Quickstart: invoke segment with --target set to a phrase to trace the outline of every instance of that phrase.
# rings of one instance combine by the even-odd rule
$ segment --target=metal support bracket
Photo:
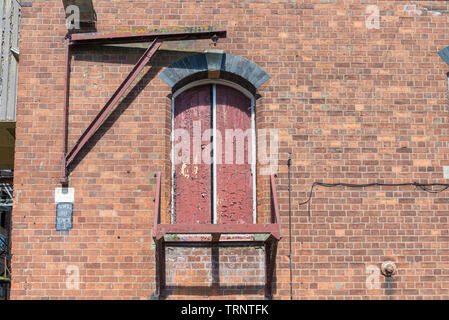
[[[130,86],[164,41],[176,41],[202,39],[222,38],[226,38],[226,31],[222,30],[216,30],[212,27],[208,27],[207,30],[193,31],[189,31],[183,30],[170,33],[162,32],[115,33],[97,34],[68,34],[65,39],[66,51],[66,61],[65,66],[66,70],[64,93],[64,136],[62,156],[62,176],[60,181],[63,185],[68,183],[68,169],[80,152],[91,138],[98,130],[114,109],[117,103],[124,93]],[[71,54],[71,47],[75,45],[96,45],[100,44],[149,42],[152,41],[148,48],[142,56],[137,62],[131,71],[97,115],[82,134],[73,147],[67,153],[68,133],[68,116],[70,80]]]
[[[98,114],[93,121],[84,132],[66,156],[66,166],[70,166],[70,165],[83,147],[95,133],[110,114],[113,111],[114,107],[123,94],[129,87],[143,68],[146,65],[162,43],[162,41],[155,39],[135,65],[131,71]]]
[[[165,296],[164,295],[164,291],[166,284],[166,278],[165,274],[166,266],[166,260],[165,256],[166,248],[164,237],[162,239],[155,241],[156,253],[156,274],[157,290],[157,294],[160,299]]]
[[[278,240],[271,236],[266,240],[265,245],[265,297],[268,299],[272,299],[273,295],[273,287],[275,272],[275,264],[277,249]]]
[[[94,135],[114,109],[115,106],[123,94],[130,86],[157,50],[162,45],[162,41],[156,38],[150,45],[135,65],[128,75],[113,94],[105,105],[86,129],[72,148],[65,156],[64,163],[66,173],[62,182],[67,183],[67,169],[92,136]]]

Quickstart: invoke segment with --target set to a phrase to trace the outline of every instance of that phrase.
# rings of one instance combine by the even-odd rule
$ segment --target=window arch
[[[258,88],[270,78],[268,74],[258,65],[250,61],[239,56],[221,52],[215,51],[191,55],[181,59],[171,64],[159,74],[160,79],[170,86],[174,92],[183,87],[195,81],[205,79],[217,79],[226,80],[232,83],[238,84],[254,95]]]

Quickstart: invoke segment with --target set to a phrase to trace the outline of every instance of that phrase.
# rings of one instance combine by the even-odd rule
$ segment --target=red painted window
[[[198,86],[188,89],[177,95],[174,101],[174,157],[173,192],[173,219],[175,223],[226,224],[253,223],[253,193],[254,185],[252,160],[253,155],[252,148],[253,137],[252,104],[251,99],[240,91],[225,85],[211,84]]]

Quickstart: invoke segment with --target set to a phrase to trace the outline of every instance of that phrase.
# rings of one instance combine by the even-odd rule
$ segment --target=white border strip
[[[256,224],[257,222],[257,212],[256,189],[256,149],[257,147],[256,142],[256,138],[255,115],[255,99],[253,95],[251,98],[251,121],[252,131],[251,129],[252,135],[252,150],[251,168],[253,184],[253,223]]]
[[[216,102],[216,84],[212,84],[212,102],[213,134],[213,164],[212,168],[213,172],[213,200],[214,198],[213,205],[213,224],[217,224],[217,151],[216,153],[217,148],[216,129],[217,129],[216,120],[217,109]]]

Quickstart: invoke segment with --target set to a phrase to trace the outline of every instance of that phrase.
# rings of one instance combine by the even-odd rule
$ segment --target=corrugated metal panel
[[[21,8],[18,0],[0,0],[0,32],[1,54],[0,83],[0,99],[1,103],[0,110],[0,121],[15,121],[16,107],[17,80],[19,40]]]

